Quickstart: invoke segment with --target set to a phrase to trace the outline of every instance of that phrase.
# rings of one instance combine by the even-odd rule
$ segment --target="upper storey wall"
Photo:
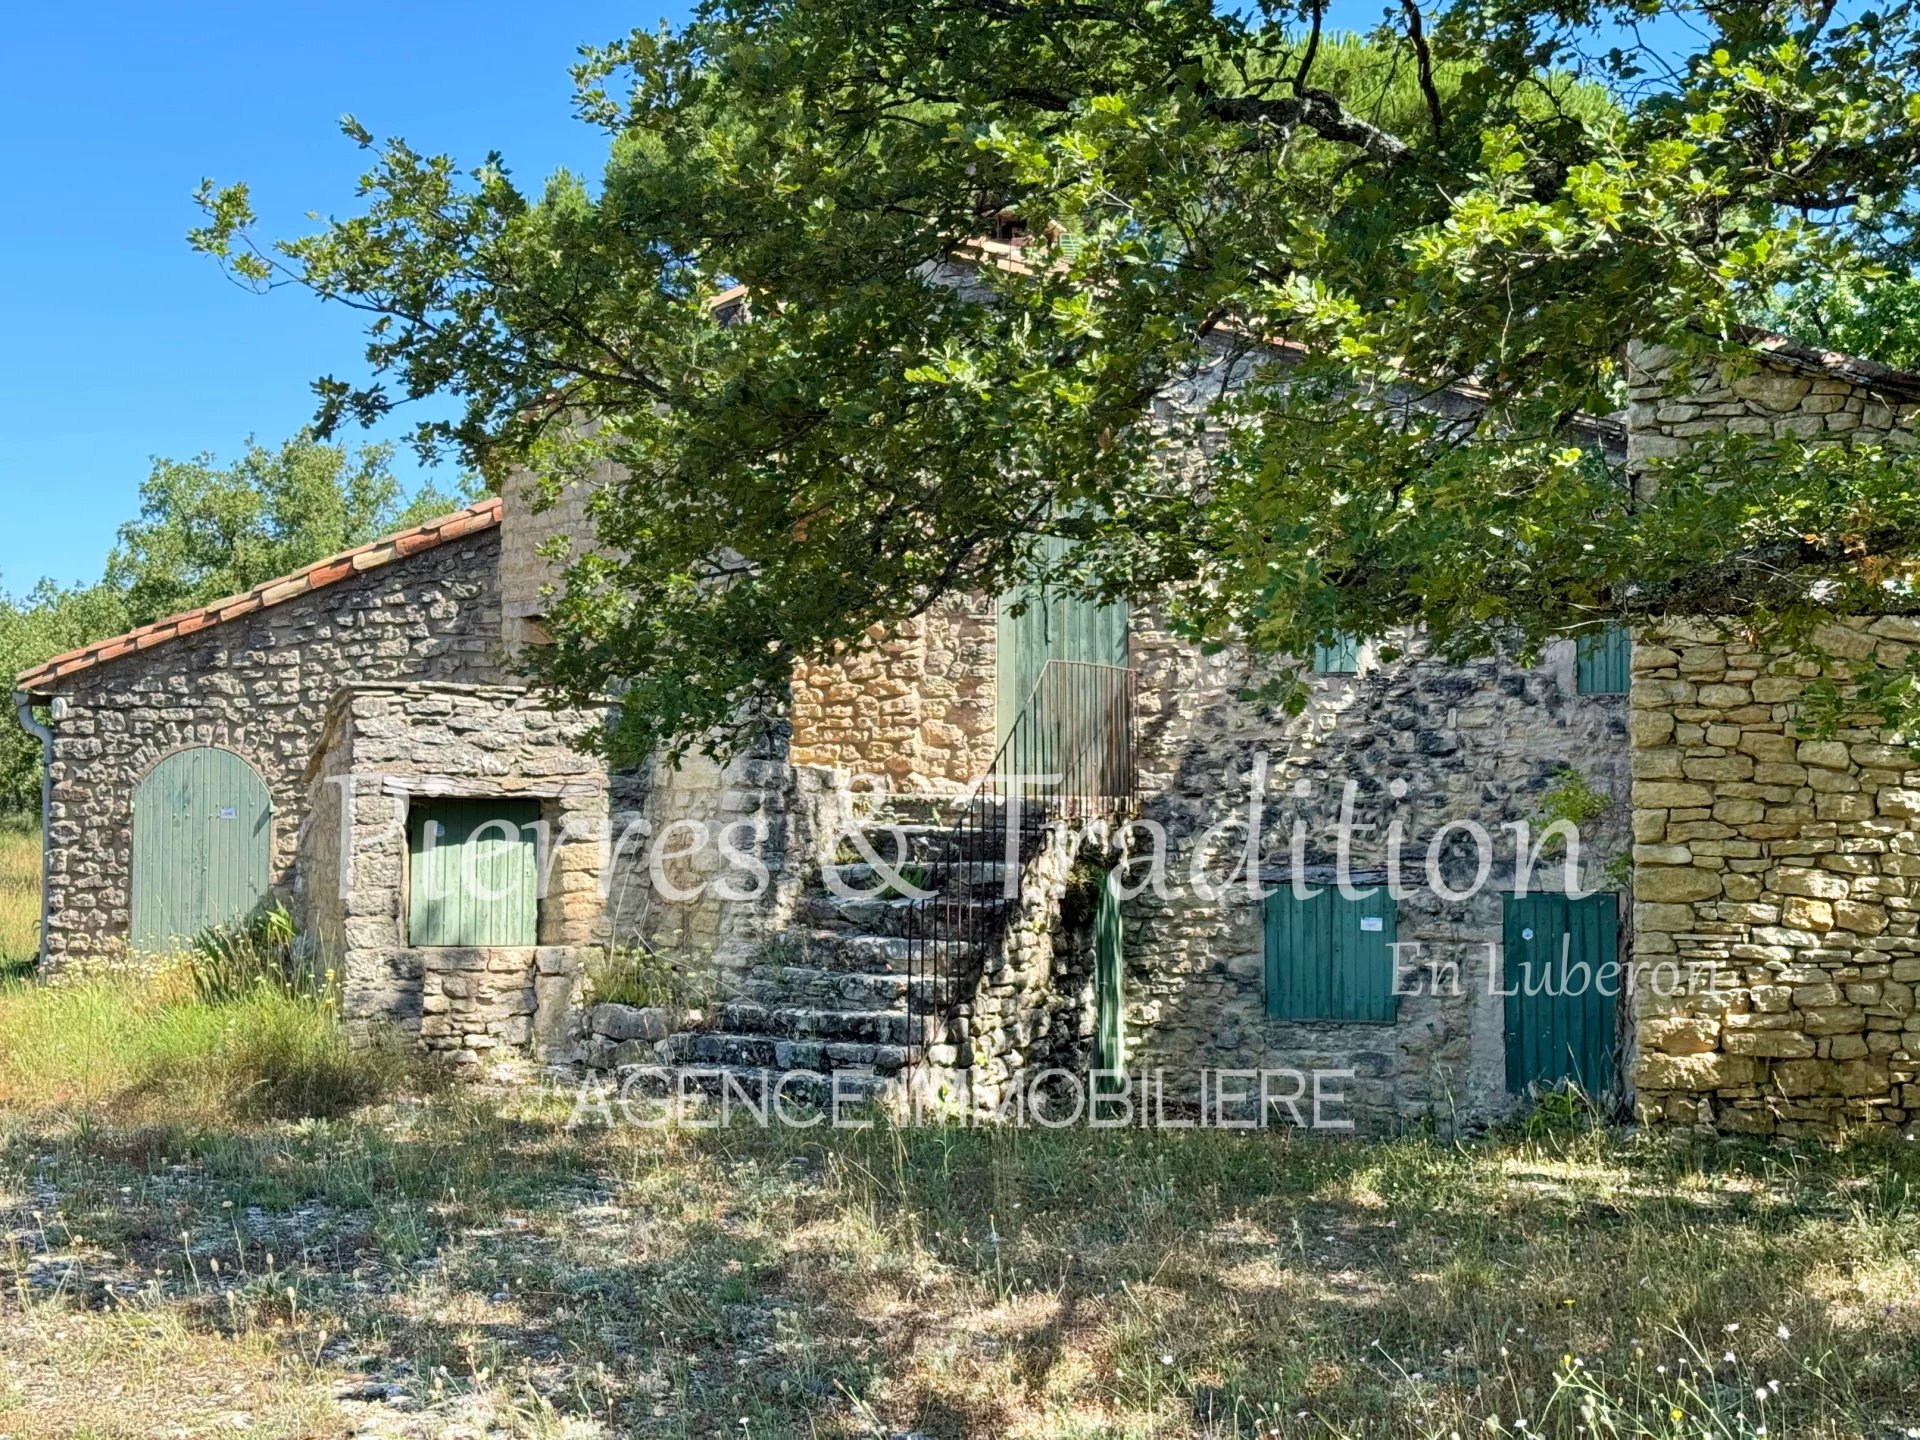
[[[541,622],[552,604],[548,592],[561,583],[568,559],[549,560],[543,552],[556,540],[565,540],[568,556],[577,556],[592,549],[598,543],[589,507],[593,495],[615,478],[615,467],[605,461],[594,466],[587,480],[564,486],[551,506],[536,508],[535,478],[526,470],[516,470],[503,485],[499,575],[504,640],[510,652],[546,638]]]

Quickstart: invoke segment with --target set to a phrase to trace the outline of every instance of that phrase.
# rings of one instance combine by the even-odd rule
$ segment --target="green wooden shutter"
[[[220,747],[193,747],[165,756],[137,785],[132,800],[131,946],[138,951],[168,950],[210,927],[240,923],[268,898],[271,855],[271,800],[264,780],[240,755]]]
[[[1124,601],[1105,604],[1050,593],[1038,587],[1022,586],[1006,593],[1000,598],[996,628],[997,662],[996,695],[998,739],[1004,740],[1031,695],[1048,659],[1055,659],[1126,667],[1129,656],[1129,607]],[[1035,550],[1042,564],[1051,567],[1070,555],[1072,542],[1061,537],[1042,536]]]
[[[417,946],[527,947],[537,943],[537,854],[535,824],[539,818],[538,801],[494,799],[434,799],[414,803],[409,809],[409,943]]]
[[[1603,1095],[1613,1090],[1616,1075],[1615,1046],[1620,980],[1616,971],[1608,984],[1604,967],[1617,962],[1618,902],[1612,893],[1601,893],[1574,900],[1556,893],[1506,897],[1504,935],[1507,1084],[1515,1094],[1535,1082],[1551,1085],[1573,1080],[1591,1095]]]
[[[1311,659],[1313,673],[1323,674],[1355,674],[1358,668],[1359,642],[1354,636],[1339,636],[1329,643],[1315,646]]]
[[[1123,976],[1124,952],[1122,919],[1118,901],[1111,888],[1109,875],[1100,885],[1094,920],[1094,967],[1095,1023],[1092,1068],[1097,1071],[1118,1071],[1124,1067]]]
[[[1626,627],[1608,626],[1601,630],[1581,634],[1576,640],[1576,689],[1581,694],[1626,694],[1630,687],[1631,659],[1631,633]]]
[[[1288,886],[1266,897],[1265,948],[1268,1016],[1276,1019],[1392,1023],[1397,1015],[1392,948],[1397,934],[1396,906],[1383,889],[1360,900],[1348,900],[1332,888],[1298,899]]]

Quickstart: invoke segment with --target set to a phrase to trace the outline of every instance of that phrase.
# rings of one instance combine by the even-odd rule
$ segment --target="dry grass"
[[[1920,1425],[1920,1145],[1865,1145],[1842,1151],[1659,1141],[1573,1128],[1457,1146],[1419,1137],[1368,1143],[1212,1132],[668,1129],[569,1125],[573,1098],[530,1082],[385,1104],[331,1120],[265,1121],[223,1109],[225,1087],[172,1087],[127,1106],[124,1085],[87,1093],[14,1085],[0,1119],[0,1434],[712,1436],[1292,1437],[1890,1437]],[[29,1064],[16,1022],[51,1010],[0,1013],[0,1049]]]
[[[38,823],[0,815],[0,971],[29,962],[37,954],[41,869]]]

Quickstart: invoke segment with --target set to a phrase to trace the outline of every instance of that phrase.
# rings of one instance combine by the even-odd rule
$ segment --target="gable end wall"
[[[498,580],[499,532],[491,530],[383,565],[331,587],[76,674],[46,687],[67,705],[54,727],[47,960],[50,969],[70,957],[114,954],[125,949],[131,917],[132,797],[141,778],[165,755],[190,746],[217,745],[236,751],[263,776],[273,801],[271,880],[277,895],[293,899],[295,850],[307,812],[306,769],[319,744],[330,699],[344,684],[369,680],[432,680],[483,684],[503,680]]]

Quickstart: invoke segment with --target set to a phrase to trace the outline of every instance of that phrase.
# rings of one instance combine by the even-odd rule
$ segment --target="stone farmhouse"
[[[1048,596],[962,596],[795,678],[789,710],[734,754],[612,774],[584,745],[606,712],[550,710],[518,679],[557,580],[542,545],[557,533],[591,544],[587,483],[538,511],[514,481],[501,496],[206,607],[45,662],[15,680],[20,716],[47,746],[45,969],[122,951],[164,950],[278,897],[340,980],[349,1025],[392,1024],[462,1059],[520,1047],[543,1059],[797,1077],[807,1085],[1001,1105],[1044,1072],[1158,1072],[1167,1109],[1298,1121],[1313,1102],[1362,1128],[1494,1117],[1530,1088],[1571,1080],[1656,1122],[1789,1134],[1920,1118],[1920,763],[1906,745],[1867,729],[1805,739],[1794,717],[1806,673],[1705,619],[1554,644],[1539,663],[1442,663],[1411,637],[1398,658],[1343,644],[1306,658],[1314,696],[1298,716],[1247,697],[1251,658],[1183,644],[1148,607],[1099,607]],[[1676,383],[1661,355],[1638,355],[1631,411],[1594,431],[1634,471],[1716,429],[1909,443],[1920,377],[1771,340],[1745,365]],[[661,965],[704,988],[685,1008],[590,1007],[592,974],[610,955]],[[1830,626],[1828,650],[1898,667],[1920,646],[1920,617]],[[1539,837],[1572,804],[1581,822],[1576,856]]]

